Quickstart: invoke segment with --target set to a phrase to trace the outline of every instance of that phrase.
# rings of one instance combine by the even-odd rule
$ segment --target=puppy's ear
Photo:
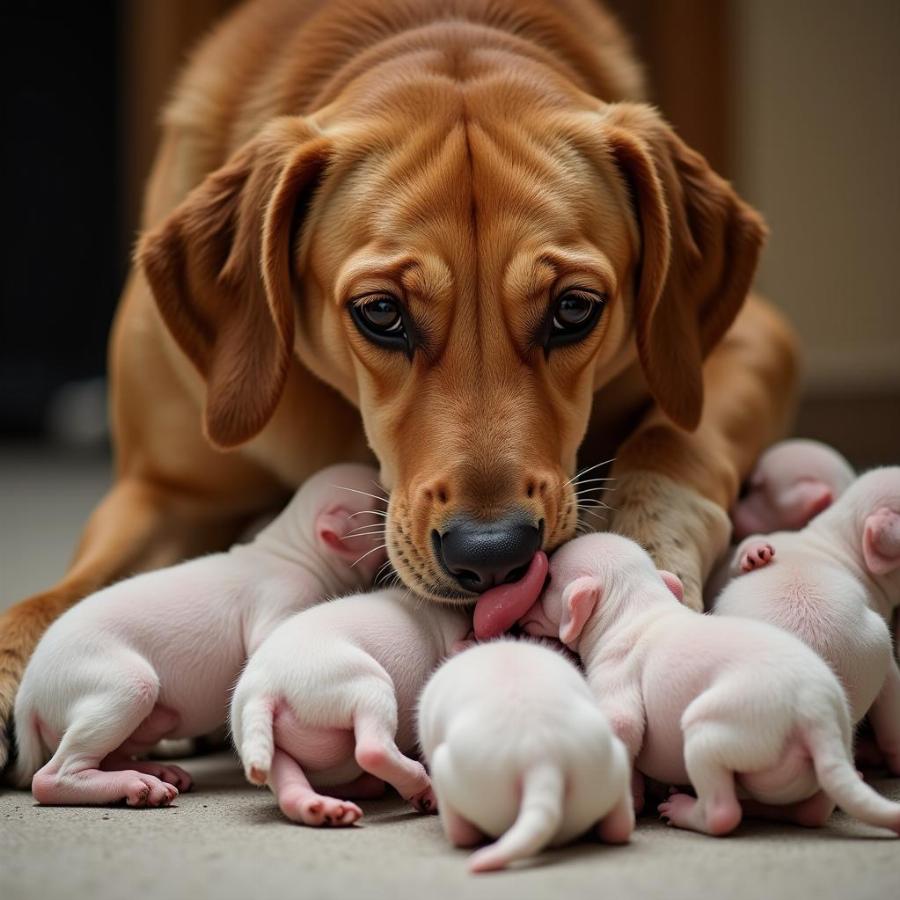
[[[649,106],[623,103],[610,105],[604,111],[605,141],[630,189],[640,229],[642,248],[637,276],[635,320],[638,353],[649,386],[659,406],[679,426],[692,430],[699,422],[703,401],[702,362],[733,322],[748,293],[766,233],[762,218],[738,197],[730,185],[712,171],[702,156],[687,147],[656,111]]]
[[[562,596],[562,611],[559,629],[559,639],[563,644],[570,645],[579,638],[588,619],[591,615],[599,602],[602,591],[601,585],[596,577],[588,576],[583,576],[571,582],[564,590]]]
[[[281,394],[293,352],[295,287],[292,277],[292,252],[305,207],[325,166],[329,150],[328,140],[302,117],[283,117],[273,121],[221,168],[206,177],[161,224],[142,237],[137,253],[161,314],[176,341],[207,381],[204,429],[209,441],[221,448],[235,447],[256,435],[272,416]]]
[[[658,572],[666,586],[680,603],[684,603],[684,588],[681,579],[675,574],[667,570],[659,569]]]
[[[317,542],[326,550],[349,562],[356,560],[362,555],[384,543],[383,534],[379,532],[373,533],[365,526],[361,526],[358,519],[349,511],[340,507],[333,507],[318,513],[315,522],[315,533]]]
[[[863,553],[865,562],[870,573],[877,576],[889,574],[900,568],[900,515],[886,507],[870,515],[865,522],[863,536]]]

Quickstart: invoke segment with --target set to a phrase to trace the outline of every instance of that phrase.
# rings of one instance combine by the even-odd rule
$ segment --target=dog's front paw
[[[635,471],[621,476],[616,483],[615,504],[610,530],[635,540],[645,548],[659,568],[677,575],[684,587],[684,604],[697,612],[703,609],[703,581],[715,562],[726,551],[731,532],[731,525],[726,511],[693,490],[682,486],[667,477],[648,471]]]
[[[12,738],[13,713],[16,694],[24,671],[27,655],[32,646],[24,647],[21,635],[14,617],[14,609],[0,617],[0,773],[9,761]]]

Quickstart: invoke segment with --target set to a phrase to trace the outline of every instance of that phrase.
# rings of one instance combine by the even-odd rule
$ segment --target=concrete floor
[[[837,814],[826,829],[811,831],[757,823],[745,824],[734,837],[718,840],[666,828],[649,817],[641,822],[630,847],[612,849],[590,842],[548,854],[521,870],[475,878],[465,874],[465,853],[455,851],[444,842],[437,819],[421,817],[394,800],[365,803],[364,825],[343,831],[314,831],[284,822],[267,793],[246,785],[229,753],[184,762],[197,779],[197,790],[180,798],[176,807],[160,810],[37,808],[25,792],[0,790],[0,896],[4,900],[170,898],[231,900],[275,896],[327,900],[340,897],[443,898],[590,896],[695,900],[699,897],[835,900],[896,897],[900,884],[900,841]],[[108,465],[104,459],[19,447],[0,450],[0,607],[51,583],[63,571],[82,521],[108,481]],[[900,779],[876,781],[878,789],[900,801]]]

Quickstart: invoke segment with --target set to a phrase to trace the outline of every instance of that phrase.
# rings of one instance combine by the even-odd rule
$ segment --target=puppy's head
[[[550,564],[550,578],[541,599],[520,621],[527,634],[555,636],[556,627],[561,642],[575,649],[589,620],[600,607],[606,613],[604,629],[631,604],[640,603],[653,594],[669,599],[669,593],[679,603],[683,602],[684,590],[681,580],[672,572],[657,569],[648,553],[635,542],[615,533],[588,534],[570,542],[554,555]]]
[[[889,577],[894,584],[887,592],[892,593],[894,586],[900,589],[900,466],[886,466],[871,470],[859,477],[838,502],[821,515],[822,524],[840,541],[849,541],[850,547],[859,550],[865,570],[876,578]]]
[[[461,83],[440,72],[364,92],[364,117],[325,111],[314,119],[278,118],[201,185],[141,245],[140,258],[170,331],[207,379],[206,433],[221,448],[250,440],[268,421],[277,404],[293,356],[358,406],[390,498],[386,535],[391,562],[409,587],[431,599],[466,602],[494,586],[520,579],[539,549],[552,549],[573,535],[579,511],[571,478],[594,398],[615,377],[639,361],[652,396],[677,424],[694,428],[702,405],[701,362],[735,317],[747,291],[763,235],[761,221],[649,107],[601,104],[562,84],[537,92],[531,79],[481,77],[476,70]]]
[[[373,467],[355,464],[337,464],[322,469],[305,482],[275,525],[280,540],[317,549],[320,559],[329,559],[338,564],[331,570],[342,576],[348,576],[353,587],[368,587],[386,559],[383,518],[386,512],[377,480],[379,475]]]

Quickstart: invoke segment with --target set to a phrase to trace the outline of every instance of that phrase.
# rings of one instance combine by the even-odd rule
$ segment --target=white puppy
[[[350,825],[363,814],[356,804],[318,793],[313,787],[332,788],[353,781],[357,797],[367,794],[365,773],[387,782],[422,812],[434,809],[429,779],[422,764],[403,755],[416,749],[414,714],[416,700],[430,673],[472,627],[467,610],[433,604],[417,609],[402,590],[388,589],[339,599],[295,615],[276,629],[251,658],[235,690],[231,710],[232,733],[248,779],[256,785],[268,783],[286,817],[307,825]]]
[[[229,694],[246,659],[275,626],[292,613],[339,593],[367,586],[384,557],[379,554],[380,538],[364,526],[365,535],[350,536],[371,504],[366,495],[378,473],[366,466],[340,465],[327,468],[307,481],[282,513],[251,542],[221,553],[127,579],[86,598],[58,619],[45,633],[26,669],[15,707],[18,751],[14,780],[23,788],[31,782],[35,799],[46,804],[103,804],[124,800],[131,806],[166,805],[191,783],[189,776],[177,767],[133,760],[161,739],[193,737],[208,733],[225,723]]]
[[[889,626],[900,601],[900,467],[884,467],[861,475],[830,508],[813,519],[804,530],[748,537],[738,546],[729,582],[714,603],[715,614],[741,616],[769,622],[794,633],[820,654],[838,675],[847,692],[854,722],[869,712],[877,743],[891,771],[900,775],[900,670],[892,653]]]
[[[775,444],[763,453],[748,481],[747,490],[731,510],[735,538],[739,540],[749,535],[775,531],[799,529],[834,502],[855,480],[856,474],[845,458],[830,446],[817,441],[802,439],[792,439]]]
[[[602,840],[621,844],[629,839],[634,823],[630,784],[630,765],[624,746],[612,733],[582,675],[561,653],[531,642],[506,640],[475,646],[449,660],[432,677],[421,697],[419,717],[420,740],[430,768],[445,833],[454,846],[471,847],[487,835],[501,839],[471,856],[470,868],[474,873],[502,868],[511,862],[536,853],[547,845],[562,845],[596,826]]]
[[[817,441],[805,439],[792,439],[777,443],[763,453],[747,483],[746,491],[733,506],[731,513],[733,539],[737,542],[750,535],[802,528],[839,498],[854,481],[857,475],[846,459],[830,446]],[[741,556],[732,545],[710,574],[704,587],[704,603],[707,610],[711,609],[716,597],[740,568]]]
[[[590,687],[641,774],[674,786],[691,782],[698,796],[674,793],[658,809],[673,825],[719,835],[733,831],[743,816],[735,784],[758,802],[784,809],[772,812],[805,824],[821,824],[831,811],[833,800],[861,820],[900,832],[900,806],[878,795],[858,777],[851,759],[852,732],[846,697],[834,673],[808,646],[789,633],[766,623],[697,614],[679,603],[668,583],[677,588],[670,573],[659,573],[648,554],[634,542],[613,534],[591,534],[571,541],[555,553],[550,564],[551,581],[541,600],[525,618],[525,629],[534,634],[557,636],[581,655]]]

